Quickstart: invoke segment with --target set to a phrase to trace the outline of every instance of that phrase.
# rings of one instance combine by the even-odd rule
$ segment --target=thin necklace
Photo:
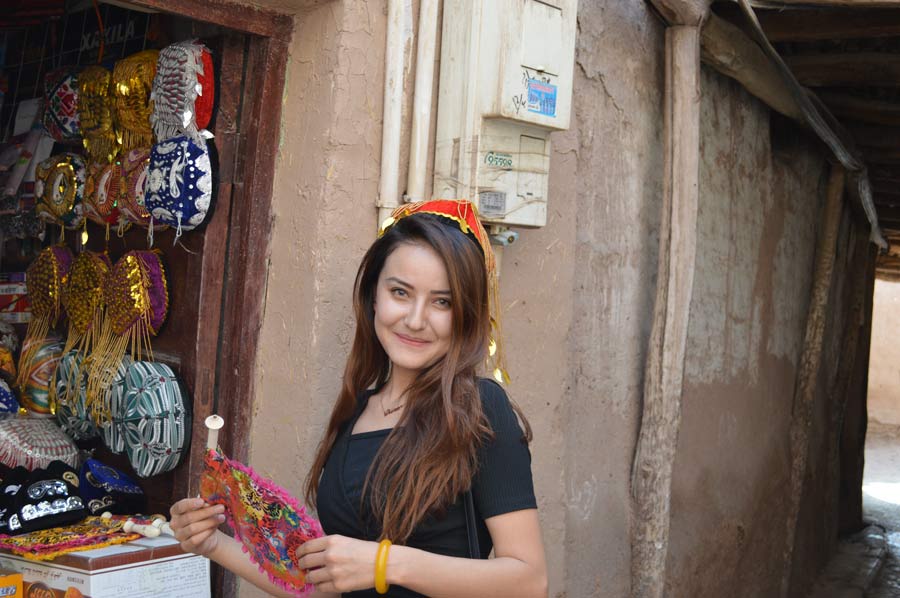
[[[383,393],[379,398],[379,403],[385,417],[394,413],[398,411],[405,406],[405,402],[402,402],[396,406],[386,409],[385,408],[383,402]]]

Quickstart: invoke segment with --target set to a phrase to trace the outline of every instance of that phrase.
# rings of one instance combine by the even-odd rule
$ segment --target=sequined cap
[[[36,167],[35,194],[36,204],[35,209],[38,216],[43,221],[64,226],[70,229],[77,229],[83,222],[84,215],[83,200],[87,175],[86,165],[82,157],[73,153],[65,153],[52,156]]]
[[[116,62],[113,72],[112,81],[115,103],[115,122],[118,141],[125,152],[138,147],[147,147],[153,144],[153,134],[150,123],[151,106],[149,99],[156,71],[159,50],[144,50]]]
[[[100,66],[88,66],[79,73],[78,81],[79,95],[79,113],[84,147],[89,160],[95,162],[110,163],[114,161],[120,149],[115,132],[113,120],[113,97],[111,93],[112,72]]]
[[[125,335],[132,327],[146,321],[147,331],[152,335],[156,335],[164,322],[168,311],[168,289],[163,265],[158,252],[153,251],[133,251],[126,254],[116,263],[104,287],[104,299],[107,311],[106,317],[110,324],[112,332],[117,335]]]
[[[66,353],[75,348],[87,352],[92,344],[92,337],[87,334],[98,332],[103,300],[103,288],[112,266],[107,254],[88,251],[84,251],[75,258],[65,285],[62,290],[62,304],[66,311],[69,323],[69,334],[66,345]]]

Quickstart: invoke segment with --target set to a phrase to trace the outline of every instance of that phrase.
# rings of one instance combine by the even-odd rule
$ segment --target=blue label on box
[[[529,79],[527,86],[527,107],[528,111],[545,116],[556,117],[557,86],[534,79]]]

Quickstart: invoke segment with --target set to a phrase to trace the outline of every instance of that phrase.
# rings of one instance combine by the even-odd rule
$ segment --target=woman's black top
[[[495,435],[479,449],[478,466],[472,486],[481,556],[486,559],[492,549],[492,543],[484,519],[518,510],[536,508],[531,469],[531,457],[518,421],[504,390],[490,379],[479,379],[479,390],[484,412]],[[361,398],[356,414],[341,430],[324,468],[319,487],[317,507],[319,517],[326,534],[337,534],[376,542],[380,534],[380,524],[372,520],[367,503],[362,503],[361,494],[367,473],[381,445],[390,433],[389,429],[350,434],[372,391],[367,391]],[[461,495],[443,516],[429,516],[417,526],[405,545],[438,554],[466,558],[470,556],[463,499]],[[398,586],[391,586],[387,596],[395,598],[419,597],[423,595]],[[349,598],[375,598],[379,596],[373,589],[343,594]]]

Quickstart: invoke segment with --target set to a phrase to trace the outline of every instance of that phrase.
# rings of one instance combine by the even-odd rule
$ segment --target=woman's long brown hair
[[[306,504],[314,505],[317,498],[319,479],[343,425],[350,421],[356,411],[358,396],[367,389],[383,387],[390,375],[390,360],[376,337],[374,326],[374,301],[378,279],[387,258],[401,243],[418,243],[434,249],[444,261],[451,291],[452,329],[449,349],[444,357],[421,371],[406,393],[406,406],[403,416],[384,442],[367,476],[363,496],[368,496],[375,520],[380,519],[383,537],[398,543],[405,542],[420,521],[428,514],[443,511],[462,493],[469,489],[477,464],[477,449],[492,433],[483,411],[477,385],[477,369],[485,360],[490,331],[487,276],[480,247],[457,229],[440,221],[440,216],[417,214],[401,219],[373,244],[362,260],[355,280],[353,305],[357,324],[351,351],[344,372],[341,390],[306,482]]]

